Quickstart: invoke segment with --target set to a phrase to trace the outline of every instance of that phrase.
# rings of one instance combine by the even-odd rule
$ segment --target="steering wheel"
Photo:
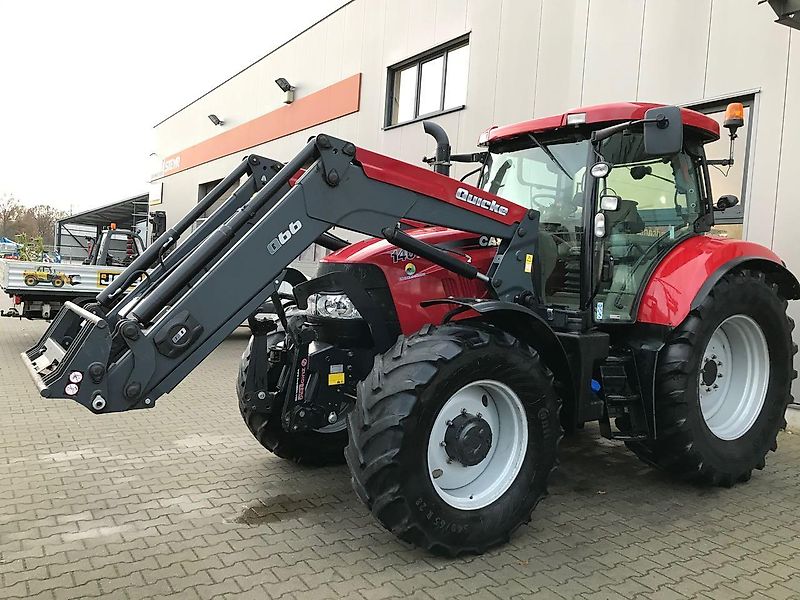
[[[552,193],[532,193],[530,198],[531,208],[535,208],[541,212],[551,209],[556,206],[556,195]],[[550,199],[549,204],[541,202],[542,198]]]

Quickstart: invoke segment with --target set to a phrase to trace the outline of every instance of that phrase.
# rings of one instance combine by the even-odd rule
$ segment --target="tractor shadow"
[[[679,481],[665,473],[642,462],[623,442],[601,438],[597,424],[587,424],[585,428],[563,438],[559,448],[559,466],[551,477],[550,495],[605,495],[616,490],[626,490],[650,499],[659,494],[670,496],[677,494],[698,497],[717,497],[720,493],[719,488],[712,488]]]

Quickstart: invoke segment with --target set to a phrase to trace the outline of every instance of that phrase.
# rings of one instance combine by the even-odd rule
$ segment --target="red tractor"
[[[643,461],[694,482],[725,486],[747,480],[776,446],[795,375],[788,300],[800,297],[800,284],[773,252],[753,243],[709,236],[715,213],[739,202],[730,195],[713,202],[708,166],[732,161],[706,158],[703,145],[720,137],[717,122],[692,110],[641,103],[618,103],[585,108],[485,132],[480,153],[453,155],[441,127],[425,123],[438,142],[433,172],[376,154],[326,135],[317,136],[287,165],[250,155],[182,220],[154,243],[87,308],[66,305],[38,345],[23,355],[43,396],[70,398],[98,413],[153,407],[157,398],[172,389],[240,323],[270,298],[276,318],[260,313],[250,318],[253,335],[242,360],[237,387],[242,416],[258,442],[280,457],[317,466],[347,460],[357,494],[385,527],[406,540],[441,554],[480,553],[507,540],[545,494],[562,434],[597,420],[603,436],[624,441]],[[289,264],[313,242],[332,249],[315,278],[307,280]],[[174,243],[227,189],[237,191],[180,245]],[[453,161],[477,163],[475,186],[447,176]],[[335,226],[373,236],[352,245],[328,233]],[[732,140],[742,121],[741,106],[733,105],[726,121]],[[127,284],[148,268],[149,277],[126,294]]]

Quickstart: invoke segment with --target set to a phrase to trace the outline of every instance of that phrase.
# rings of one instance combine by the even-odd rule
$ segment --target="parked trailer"
[[[143,250],[141,239],[134,233],[128,230],[108,229],[101,235],[100,240],[92,244],[86,264],[34,262],[11,259],[0,259],[0,287],[12,300],[13,304],[0,312],[4,316],[25,317],[31,319],[41,318],[48,319],[57,312],[66,301],[82,304],[94,298],[114,280]]]

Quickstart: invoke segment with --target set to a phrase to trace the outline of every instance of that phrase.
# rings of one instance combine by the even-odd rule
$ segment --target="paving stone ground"
[[[96,417],[75,403],[38,398],[17,356],[43,333],[44,323],[0,320],[0,598],[160,598],[393,598],[650,598],[667,600],[685,598],[800,598],[800,435],[781,434],[779,452],[769,457],[767,468],[733,490],[704,489],[677,483],[642,465],[618,443],[602,442],[591,428],[563,442],[561,470],[554,476],[550,495],[537,509],[531,524],[520,529],[509,545],[479,557],[451,560],[436,558],[404,544],[378,526],[352,492],[345,467],[312,470],[284,462],[261,449],[241,422],[236,406],[233,381],[238,358],[247,340],[243,333],[232,336],[154,410]]]

